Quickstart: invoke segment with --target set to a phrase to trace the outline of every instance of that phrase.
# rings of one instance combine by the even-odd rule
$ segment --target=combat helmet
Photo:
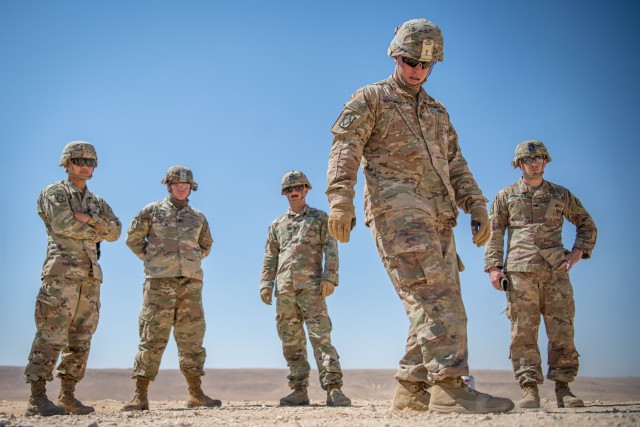
[[[529,140],[522,142],[516,147],[514,159],[511,163],[514,168],[519,167],[519,163],[522,158],[526,157],[537,156],[542,156],[546,158],[547,163],[551,162],[551,158],[545,145],[539,140]]]
[[[169,168],[166,173],[162,180],[162,184],[170,185],[173,183],[183,183],[185,182],[190,184],[191,190],[197,191],[198,185],[193,179],[193,174],[191,170],[185,166],[178,165],[174,165]]]
[[[389,57],[408,57],[420,61],[443,61],[443,36],[439,27],[426,19],[421,18],[407,21],[395,29],[395,35],[390,44],[388,51]]]
[[[281,184],[281,194],[284,195],[285,193],[285,188],[290,187],[297,185],[303,185],[310,189],[312,188],[311,184],[304,173],[300,171],[293,170],[288,172],[282,177]]]
[[[93,145],[87,142],[83,141],[72,141],[67,144],[63,149],[59,165],[65,167],[67,166],[69,161],[74,158],[90,158],[95,160],[95,164],[94,168],[97,168],[98,164],[98,159],[96,151]]]

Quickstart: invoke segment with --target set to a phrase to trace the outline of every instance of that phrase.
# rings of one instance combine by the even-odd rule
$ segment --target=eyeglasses
[[[296,186],[286,187],[284,190],[285,193],[290,193],[294,191],[299,192],[301,192],[305,187],[305,185],[294,185]]]
[[[83,167],[81,166],[95,167],[96,161],[95,159],[89,158],[73,158],[69,161],[75,165],[78,166]]]
[[[520,161],[525,164],[538,163],[542,163],[545,159],[546,161],[546,157],[542,156],[536,156],[534,157],[526,157],[521,159]]]
[[[190,188],[191,184],[190,183],[186,183],[178,182],[176,183],[171,183],[171,186],[176,188],[184,190]]]
[[[427,69],[433,66],[435,62],[431,61],[418,61],[411,58],[403,57],[401,57],[403,62],[412,68],[416,68],[419,65],[421,65],[423,70]]]

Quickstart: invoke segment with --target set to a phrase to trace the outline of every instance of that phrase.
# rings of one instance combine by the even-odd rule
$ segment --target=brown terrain
[[[464,415],[392,410],[389,405],[395,385],[392,370],[346,370],[344,391],[353,401],[353,406],[345,408],[330,408],[325,405],[325,395],[320,387],[316,376],[312,376],[309,390],[311,406],[291,408],[278,406],[278,399],[288,393],[285,369],[209,369],[203,380],[203,388],[208,395],[223,400],[223,407],[214,409],[187,409],[185,405],[186,383],[178,370],[163,370],[149,389],[150,411],[120,413],[121,406],[133,396],[134,381],[129,378],[130,371],[118,369],[90,370],[83,381],[78,384],[76,397],[95,407],[97,413],[81,416],[24,417],[30,387],[22,381],[22,367],[0,367],[0,426],[182,426],[220,425],[224,426],[260,425],[265,426],[465,426],[640,426],[640,377],[580,377],[572,385],[573,392],[585,401],[585,408],[563,409],[556,407],[552,383],[546,383],[541,387],[542,408],[535,410],[516,409],[506,414]],[[521,393],[510,371],[479,370],[472,372],[476,380],[476,387],[481,391],[518,400]],[[48,396],[55,401],[60,380],[55,380],[48,384]]]

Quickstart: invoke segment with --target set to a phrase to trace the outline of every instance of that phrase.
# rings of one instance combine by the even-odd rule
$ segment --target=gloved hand
[[[485,207],[475,207],[470,211],[471,219],[471,224],[473,236],[473,242],[479,247],[483,246],[489,239],[491,235],[489,216]]]
[[[328,222],[329,233],[340,242],[344,243],[349,242],[350,232],[355,225],[355,210],[353,204],[347,203],[342,203],[331,207]]]
[[[334,291],[335,287],[334,283],[328,280],[322,280],[320,285],[321,289],[321,293],[324,299],[331,295]]]
[[[273,292],[272,288],[264,288],[260,290],[260,296],[264,304],[271,305],[272,303],[272,296]]]

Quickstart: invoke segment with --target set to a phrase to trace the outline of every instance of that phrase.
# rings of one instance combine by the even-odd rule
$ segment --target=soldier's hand
[[[83,213],[78,213],[74,212],[73,215],[74,218],[79,221],[86,224],[92,218],[90,215]]]
[[[489,239],[491,235],[489,216],[485,207],[477,207],[472,209],[470,213],[471,217],[471,222],[473,237],[473,243],[480,247],[484,245]]]
[[[336,239],[341,242],[344,243],[348,242],[350,237],[350,232],[355,225],[355,210],[353,205],[348,203],[343,203],[331,207],[328,222],[329,233]]]
[[[321,283],[321,293],[324,299],[331,295],[334,291],[335,287],[334,283],[328,280],[322,280]]]
[[[491,283],[495,289],[500,290],[498,291],[503,291],[503,288],[500,282],[501,278],[506,278],[506,276],[499,268],[495,267],[491,267],[488,271],[490,278]]]
[[[264,304],[271,305],[272,303],[272,296],[273,292],[272,288],[264,288],[260,290],[260,296]]]
[[[563,261],[557,269],[557,270],[561,270],[564,268],[568,273],[572,269],[575,264],[581,260],[584,253],[581,249],[574,248],[570,253],[566,254]]]

